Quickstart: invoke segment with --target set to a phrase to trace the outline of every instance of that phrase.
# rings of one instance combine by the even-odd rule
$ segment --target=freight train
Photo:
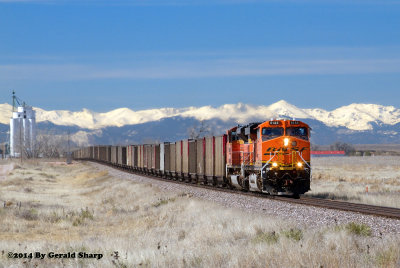
[[[245,125],[239,125],[228,130],[225,135],[183,140],[175,142],[166,142],[158,144],[152,144],[121,146],[94,146],[78,149],[72,153],[75,160],[91,160],[115,166],[135,172],[153,175],[168,179],[211,185],[218,187],[225,187],[234,188],[246,191],[255,191],[273,195],[289,195],[298,196],[310,190],[311,171],[310,158],[310,127],[303,122],[295,120],[272,120],[263,122],[252,123]]]

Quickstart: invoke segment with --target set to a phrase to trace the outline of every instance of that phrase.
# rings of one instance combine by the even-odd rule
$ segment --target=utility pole
[[[68,154],[70,151],[70,132],[68,129],[68,137],[67,135],[68,139]]]
[[[22,147],[22,119],[21,117],[19,121],[20,129],[19,133],[20,135],[20,159],[22,165],[22,150],[23,152]]]
[[[68,149],[66,162],[67,164],[71,164],[72,163],[72,159],[70,149],[70,132],[68,129]]]
[[[16,104],[17,103],[16,100],[15,92],[13,89],[12,93],[13,105],[13,112],[15,112]]]

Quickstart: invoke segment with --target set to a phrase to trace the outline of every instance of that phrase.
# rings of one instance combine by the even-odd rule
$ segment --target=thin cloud
[[[374,0],[115,0],[111,1],[107,0],[0,0],[0,3],[14,3],[53,4],[70,4],[77,5],[75,4],[90,5],[123,6],[127,6],[131,5],[136,6],[179,6],[202,5],[226,5],[249,4],[275,3],[318,4],[368,4],[391,5],[395,5],[400,4],[399,0],[384,1]]]
[[[51,54],[17,54],[19,55],[6,54],[0,55],[0,61],[11,62],[15,63],[19,62],[24,63],[30,62],[43,63],[67,63],[79,61],[81,62],[100,61],[123,61],[127,62],[138,61],[150,62],[156,60],[157,62],[164,61],[186,61],[202,59],[230,59],[234,58],[255,59],[273,59],[277,58],[281,61],[284,59],[298,58],[297,59],[335,59],[339,57],[346,59],[364,59],[374,55],[374,58],[393,58],[393,55],[399,55],[400,46],[385,46],[383,47],[296,47],[278,48],[274,47],[266,48],[206,50],[146,51],[117,51],[119,52],[111,51],[106,54],[102,53],[53,55]]]
[[[0,79],[4,81],[29,80],[52,81],[67,81],[113,79],[176,79],[218,77],[237,77],[260,76],[338,74],[400,73],[400,58],[392,56],[398,55],[399,47],[360,47],[356,48],[336,47],[310,47],[308,48],[279,48],[221,51],[170,51],[131,53],[121,53],[102,55],[90,54],[82,56],[78,55],[16,55],[0,56]]]
[[[0,80],[19,80],[23,79],[28,80],[55,81],[118,79],[176,79],[199,78],[228,77],[269,76],[296,75],[319,75],[352,74],[395,73],[400,73],[400,59],[362,59],[340,60],[335,59],[315,60],[297,60],[237,59],[228,59],[224,60],[219,60],[167,62],[161,62],[150,64],[137,65],[132,67],[100,67],[92,65],[74,64],[22,64],[0,65]]]

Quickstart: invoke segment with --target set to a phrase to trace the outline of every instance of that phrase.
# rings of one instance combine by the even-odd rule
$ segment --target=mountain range
[[[394,107],[374,104],[352,104],[329,111],[320,108],[308,109],[299,108],[283,100],[267,106],[261,105],[239,104],[227,104],[216,107],[209,106],[180,108],[165,108],[141,110],[136,111],[126,108],[117,109],[104,113],[100,113],[84,109],[76,112],[64,110],[49,111],[39,108],[34,108],[39,130],[62,134],[67,132],[71,133],[71,139],[78,145],[136,143],[158,141],[172,141],[189,137],[189,129],[199,127],[202,123],[209,128],[208,134],[218,135],[224,133],[229,128],[238,124],[243,124],[256,121],[264,121],[273,118],[294,118],[307,122],[312,128],[312,142],[316,144],[328,144],[338,141],[361,144],[400,143],[400,109]],[[12,108],[10,104],[0,104],[0,137],[1,141],[5,140]]]

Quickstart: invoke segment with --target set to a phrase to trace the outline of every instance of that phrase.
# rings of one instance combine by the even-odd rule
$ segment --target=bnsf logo
[[[280,151],[284,152],[288,151],[289,148],[281,147],[277,148],[273,147],[269,147],[266,151],[267,153],[272,152],[280,152]],[[290,150],[302,152],[308,149],[307,147],[304,147],[299,150],[299,147],[293,147],[289,149],[292,149]]]

